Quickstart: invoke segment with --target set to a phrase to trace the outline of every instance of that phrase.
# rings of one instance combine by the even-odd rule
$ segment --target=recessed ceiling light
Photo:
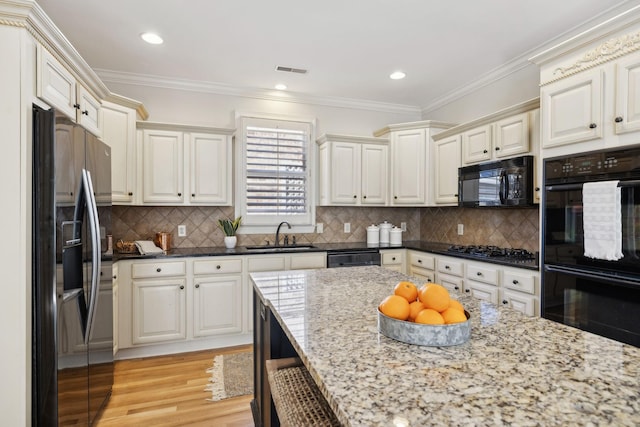
[[[276,84],[275,87],[275,89],[280,90],[286,90],[287,88],[288,87],[284,84]]]
[[[405,78],[406,74],[404,72],[400,71],[394,71],[389,77],[394,80],[397,80]]]
[[[158,35],[154,33],[148,32],[144,33],[140,35],[142,39],[146,42],[150,44],[161,44],[163,43],[163,39]]]

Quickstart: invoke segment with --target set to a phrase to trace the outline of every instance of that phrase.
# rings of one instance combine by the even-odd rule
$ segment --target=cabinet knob
[[[365,199],[368,197],[366,195],[362,197]],[[354,195],[354,197],[355,197],[355,196]]]
[[[623,117],[619,116],[618,116],[614,119],[616,123],[621,123],[623,121]]]
[[[396,259],[396,257],[392,257],[392,260],[395,261]]]
[[[535,191],[540,191],[540,187],[535,187]]]
[[[357,197],[357,195],[354,195],[353,198],[356,199]]]
[[[518,280],[515,280],[515,279],[511,282],[515,285],[519,284]]]
[[[458,196],[457,192],[455,195],[454,193],[454,197],[458,197]]]
[[[195,286],[196,289],[200,287],[199,283],[198,285],[197,283]]]
[[[182,291],[184,289],[184,285],[180,285],[179,289],[180,288]]]
[[[418,263],[420,263],[421,265],[422,261],[421,258],[420,260],[419,258]]]
[[[454,290],[457,290],[455,291],[459,290],[459,287],[458,286],[454,286]]]
[[[488,150],[484,149],[486,150],[483,150],[484,155],[485,154],[488,153]]]
[[[129,196],[133,196],[133,192],[129,192],[128,194]]]
[[[88,110],[85,110],[80,113],[83,115],[89,116],[87,115],[89,115]]]
[[[177,195],[180,197],[182,196],[182,193],[179,192]]]
[[[499,151],[500,149],[500,147],[495,147],[495,151]]]
[[[216,265],[216,269],[219,269],[217,270],[221,269],[221,265]]]
[[[117,278],[116,274],[115,276],[114,274],[113,279],[116,280]]]
[[[156,270],[157,272],[161,272],[161,268],[159,266]]]
[[[68,193],[71,195],[69,196],[73,196],[73,192]]]
[[[466,289],[465,291],[466,293],[470,293],[470,289]]]
[[[502,303],[506,305],[507,303],[508,305],[508,301],[507,300],[503,300]]]
[[[432,279],[431,278],[427,278],[427,282],[432,282]]]
[[[73,108],[76,109],[80,109],[80,104],[77,104],[77,103],[73,105]]]
[[[191,196],[194,197],[195,197],[195,193],[192,193]]]
[[[397,199],[399,197],[395,196],[394,195],[394,199]]]
[[[450,266],[446,265],[445,268],[445,269],[450,270]]]
[[[595,123],[591,123],[589,126],[590,129],[594,129],[597,128],[597,124]]]
[[[475,273],[478,275],[476,276],[482,276],[482,273],[480,272]]]

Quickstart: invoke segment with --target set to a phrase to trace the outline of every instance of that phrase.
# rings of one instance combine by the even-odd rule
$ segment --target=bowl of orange
[[[470,315],[458,301],[450,297],[447,289],[438,284],[428,283],[419,288],[411,282],[401,281],[395,286],[393,294],[386,297],[378,306],[378,329],[380,333],[390,338],[406,343],[427,346],[449,346],[462,344],[470,339],[471,332]]]

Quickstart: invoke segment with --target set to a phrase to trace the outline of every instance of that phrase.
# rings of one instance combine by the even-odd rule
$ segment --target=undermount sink
[[[316,247],[312,245],[297,245],[275,246],[269,246],[264,245],[260,246],[247,246],[246,249],[247,251],[266,252],[273,252],[295,250],[304,250],[315,249]]]

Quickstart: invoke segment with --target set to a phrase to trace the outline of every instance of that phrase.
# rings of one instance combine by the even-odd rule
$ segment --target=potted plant
[[[237,239],[236,232],[241,222],[242,217],[238,217],[233,220],[227,219],[218,219],[218,225],[225,235],[224,239],[225,247],[230,248],[234,248],[237,243]]]

